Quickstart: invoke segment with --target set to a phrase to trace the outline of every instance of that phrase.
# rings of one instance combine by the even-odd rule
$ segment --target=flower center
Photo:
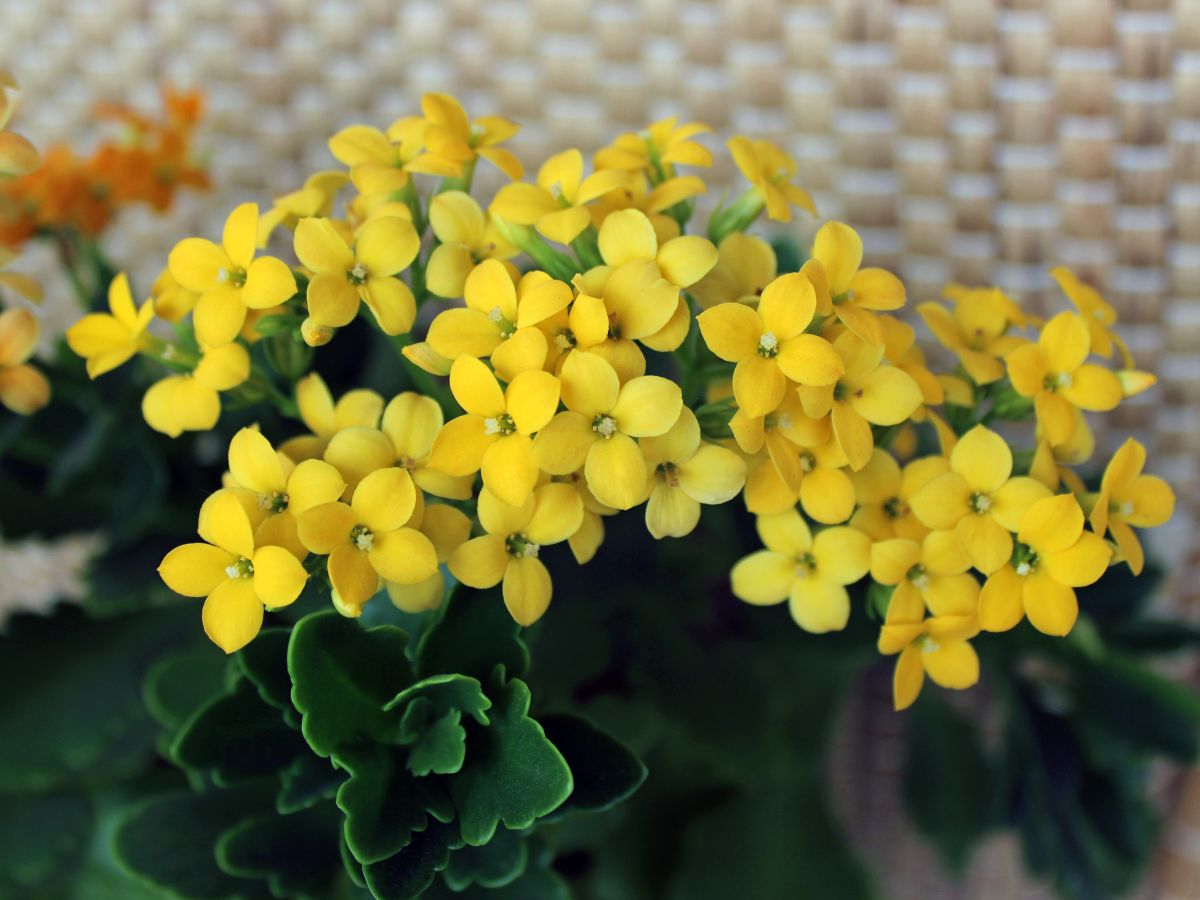
[[[530,540],[526,535],[519,533],[509,534],[505,541],[505,550],[512,558],[539,558],[540,545]]]
[[[368,272],[365,266],[361,263],[356,263],[353,268],[349,269],[346,274],[348,282],[355,285],[364,285],[368,276]]]
[[[1016,541],[1012,560],[1012,564],[1016,573],[1020,576],[1027,576],[1037,569],[1039,562],[1039,558],[1035,550],[1028,545]]]
[[[920,638],[920,646],[923,653],[931,653],[936,652],[940,649],[940,645],[932,638],[927,635]]]
[[[497,417],[485,418],[484,422],[485,430],[485,434],[506,436],[516,432],[516,427],[515,422],[510,414],[505,413]]]
[[[254,568],[252,562],[245,557],[239,557],[236,562],[225,568],[226,575],[231,579],[244,578],[251,578],[254,573]]]
[[[395,465],[400,468],[410,471],[414,470],[416,468],[417,464],[416,460],[411,457],[405,456],[397,458]]]
[[[779,343],[778,339],[773,333],[768,331],[762,334],[758,343],[757,354],[764,358],[773,358],[777,355]]]
[[[610,312],[608,316],[609,322],[609,328],[608,335],[610,339],[617,340],[621,339],[621,330],[619,321],[615,313]]]
[[[614,418],[605,414],[599,414],[594,419],[592,423],[592,430],[605,439],[610,439],[618,429],[617,424]]]
[[[1118,515],[1127,517],[1134,512],[1134,505],[1131,501],[1127,500],[1119,503],[1116,502],[1110,503],[1110,511]]]
[[[975,512],[981,514],[985,513],[991,508],[992,502],[989,496],[979,492],[975,492],[971,497],[969,503],[971,509]]]
[[[658,465],[656,469],[657,475],[670,487],[677,487],[679,483],[678,469],[672,462],[665,462]]]
[[[277,514],[287,510],[289,502],[289,498],[287,494],[282,492],[274,492],[270,494],[258,494],[257,499],[257,505],[259,509],[270,513]]]
[[[1071,386],[1073,382],[1071,374],[1066,372],[1055,374],[1047,374],[1044,380],[1044,386],[1049,392],[1054,392],[1062,388],[1067,388]]]
[[[221,268],[217,274],[217,280],[223,284],[229,284],[235,287],[241,287],[245,285],[247,276],[246,269],[240,268],[231,269]]]
[[[796,572],[798,577],[807,577],[815,574],[817,570],[817,562],[812,553],[807,552],[800,555],[797,559]]]
[[[925,567],[919,563],[910,568],[905,577],[917,588],[921,590],[925,589],[929,583],[929,579]]]
[[[497,306],[491,309],[488,313],[488,319],[499,326],[501,336],[504,338],[510,338],[515,332],[515,327],[513,323],[504,316],[502,310]]]
[[[799,460],[801,469],[805,473],[813,471],[816,467],[817,462],[814,455],[810,451],[804,450],[799,455]]]
[[[899,497],[891,497],[882,504],[883,513],[890,519],[897,519],[904,515],[907,511],[907,507]]]
[[[373,547],[373,542],[374,536],[372,531],[364,525],[360,524],[356,524],[352,529],[350,533],[350,543],[355,546],[358,550],[365,551],[370,551]]]
[[[565,352],[575,347],[577,343],[577,339],[570,329],[563,329],[554,336],[554,342],[556,347],[561,351]]]

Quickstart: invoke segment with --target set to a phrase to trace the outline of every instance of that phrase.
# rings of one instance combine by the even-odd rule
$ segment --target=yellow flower
[[[843,373],[834,384],[823,386],[803,385],[797,389],[806,413],[816,419],[830,414],[835,438],[845,454],[852,469],[858,471],[869,461],[875,443],[870,424],[886,426],[899,424],[911,416],[922,402],[921,390],[911,376],[896,367],[883,364],[884,346],[867,343],[848,330],[838,336],[832,345],[843,361]]]
[[[486,260],[476,267],[467,278],[464,290],[466,307],[448,309],[439,313],[430,325],[427,341],[435,353],[452,360],[464,354],[477,358],[489,357],[499,377],[510,382],[519,372],[540,369],[544,366],[548,351],[547,337],[536,325],[545,318],[566,309],[572,298],[571,286],[537,270],[528,272],[515,287],[507,266],[498,260]]]
[[[925,618],[926,602],[918,591],[903,589],[904,582],[892,594],[878,642],[878,650],[885,655],[899,654],[893,676],[893,706],[898,711],[909,707],[918,697],[926,674],[939,686],[949,689],[965,689],[977,683],[979,676],[979,659],[968,639],[978,634],[977,608],[979,588],[958,592],[943,601],[929,618]]]
[[[1123,340],[1114,330],[1117,319],[1116,310],[1093,287],[1083,282],[1067,268],[1059,266],[1051,269],[1050,273],[1061,289],[1075,306],[1089,331],[1091,351],[1105,358],[1110,358],[1113,354],[1114,345],[1121,352],[1124,368],[1132,368],[1134,362],[1128,347]]]
[[[874,543],[871,548],[871,577],[881,585],[895,586],[892,601],[900,597],[902,604],[908,594],[916,594],[936,616],[965,615],[974,621],[980,588],[979,583],[968,572],[971,562],[954,533],[949,531],[932,531],[920,541],[904,538],[897,538]]]
[[[237,387],[250,376],[250,356],[241,344],[231,343],[205,350],[192,375],[172,375],[158,381],[147,390],[142,402],[143,417],[151,428],[173,438],[187,431],[206,431],[215,427],[220,415],[219,392]]]
[[[279,305],[297,293],[294,275],[285,263],[273,257],[254,258],[257,244],[258,204],[246,203],[237,207],[226,221],[220,246],[203,238],[187,238],[175,245],[168,258],[169,271],[179,285],[199,294],[192,318],[197,337],[204,345],[217,346],[230,343],[238,334],[246,318],[247,309],[265,309]]]
[[[979,615],[981,627],[989,631],[1006,631],[1016,626],[1024,615],[1039,632],[1062,637],[1069,633],[1078,616],[1078,603],[1074,588],[1090,585],[1100,578],[1108,566],[1112,555],[1111,547],[1095,533],[1084,531],[1084,513],[1073,495],[1063,494],[1041,499],[1030,506],[1021,521],[1011,563],[1004,565],[989,577],[980,595]]]
[[[500,499],[514,506],[521,506],[535,487],[539,468],[534,456],[532,437],[550,422],[558,406],[560,391],[559,379],[541,370],[520,372],[503,391],[493,373],[478,359],[463,354],[454,362],[450,375],[450,386],[455,398],[466,414],[446,423],[433,442],[428,465],[450,476],[466,476],[482,470],[483,484]]]
[[[19,294],[26,299],[33,303],[40,303],[44,295],[41,285],[31,277],[20,272],[5,271],[10,263],[18,257],[16,252],[0,245],[0,287],[7,288]]]
[[[723,302],[736,302],[754,306],[766,287],[776,277],[777,267],[776,254],[770,244],[761,238],[741,232],[733,232],[725,237],[718,246],[718,262],[703,278],[691,287],[691,292],[701,307],[706,309]]]
[[[447,563],[454,552],[470,538],[471,522],[465,513],[453,507],[443,504],[433,504],[425,507],[421,514],[419,523],[413,523],[430,541],[434,547],[439,565]],[[393,582],[385,582],[385,587],[394,606],[405,612],[415,613],[438,608],[445,597],[446,579],[439,569],[423,581],[412,584],[400,584]]]
[[[380,429],[389,438],[394,449],[393,464],[409,472],[416,486],[422,490],[447,499],[466,500],[472,496],[473,476],[451,477],[429,466],[431,448],[444,423],[442,408],[431,398],[409,391],[395,395],[384,410]]]
[[[416,314],[415,300],[407,284],[395,276],[409,266],[419,251],[420,241],[411,223],[399,217],[384,217],[370,222],[362,229],[352,248],[329,219],[305,218],[298,223],[295,234],[295,251],[302,264],[315,273],[306,290],[309,315],[317,324],[334,328],[346,325],[357,315],[360,300],[368,306],[383,331],[392,336],[410,330]]]
[[[906,301],[905,288],[896,276],[880,268],[862,268],[863,246],[860,236],[848,225],[837,221],[825,223],[815,235],[811,256],[822,265],[827,278],[833,313],[844,326],[870,345],[884,344],[884,335],[874,312],[900,309]]]
[[[10,90],[15,95],[18,89],[18,83],[8,70],[0,69],[0,175],[22,175],[34,171],[41,164],[38,152],[28,140],[21,136],[5,130],[16,108],[15,96],[10,96]]]
[[[916,333],[912,326],[890,315],[885,315],[877,318],[884,334],[885,359],[892,365],[908,374],[920,388],[923,402],[927,406],[939,406],[945,402],[945,392],[942,383],[929,369],[923,352],[916,342]],[[918,408],[913,415],[914,421],[924,421],[929,410]]]
[[[43,374],[27,362],[35,350],[39,332],[39,323],[31,311],[21,308],[13,308],[0,313],[0,402],[11,411],[20,415],[29,415],[45,406],[50,400],[50,385]]]
[[[425,278],[427,288],[437,296],[451,298],[463,296],[464,286],[474,267],[485,260],[494,259],[506,260],[518,254],[518,249],[504,240],[475,200],[470,195],[460,191],[445,191],[434,196],[429,205],[429,219],[432,230],[439,243],[431,253],[426,267]]]
[[[1045,485],[1031,477],[1011,477],[1013,463],[1011,449],[1000,435],[981,425],[975,427],[961,438],[950,455],[950,471],[931,480],[912,497],[911,503],[914,514],[925,526],[935,530],[954,529],[973,564],[984,574],[991,574],[1009,561],[1013,551],[1011,532],[1016,531],[1031,505],[1051,494]]]
[[[303,561],[306,551],[298,536],[299,517],[310,508],[338,500],[346,486],[339,472],[332,466],[320,460],[311,459],[295,464],[274,449],[261,432],[243,427],[231,440],[227,454],[232,486],[251,492],[254,506],[263,513],[262,518],[255,526],[255,540],[258,545],[275,545],[283,547]]]
[[[328,217],[332,211],[338,191],[346,184],[348,178],[345,173],[338,171],[320,171],[309,176],[301,189],[276,198],[273,207],[261,216],[258,227],[258,246],[264,246],[275,229],[281,225],[290,230],[294,230],[300,219],[311,217]]]
[[[205,597],[202,615],[204,629],[209,638],[227,653],[233,653],[250,642],[261,629],[264,607],[275,609],[289,605],[300,595],[308,575],[295,556],[282,547],[256,544],[248,514],[234,491],[222,490],[212,495],[200,509],[198,533],[206,543],[191,543],[175,548],[163,560],[157,571],[170,589],[183,596]]]
[[[583,505],[577,492],[569,484],[551,483],[539,488],[518,505],[506,504],[486,488],[481,491],[478,504],[479,520],[486,534],[466,542],[453,553],[448,564],[450,571],[462,583],[475,588],[490,588],[501,582],[505,605],[516,622],[524,626],[532,625],[546,612],[552,596],[551,578],[539,555],[542,547],[564,541],[578,530],[583,519]]]
[[[739,408],[752,418],[764,415],[779,406],[791,382],[813,386],[831,386],[846,373],[842,358],[825,338],[805,332],[815,313],[815,293],[809,280],[798,272],[779,276],[766,287],[756,310],[739,303],[722,303],[705,310],[696,318],[708,349],[721,359],[736,363],[733,378],[733,393]]]
[[[962,289],[952,311],[933,301],[918,304],[917,310],[932,334],[943,346],[955,353],[962,366],[977,384],[987,384],[1002,378],[1005,372],[1003,357],[1027,342],[1023,338],[1007,333],[1011,325],[1018,324],[1012,317],[1016,305],[997,288]]]
[[[717,262],[719,254],[715,246],[706,239],[696,236],[680,236],[660,243],[652,222],[646,214],[635,208],[612,213],[605,219],[599,230],[598,245],[601,256],[607,266],[616,268],[634,260],[653,261],[664,279],[679,288],[687,288],[703,278]]]
[[[674,175],[674,165],[710,167],[714,159],[709,149],[691,139],[697,136],[711,131],[710,126],[700,122],[692,122],[679,125],[676,115],[656,122],[640,132],[627,132],[620,135],[608,146],[596,152],[595,161],[597,168],[631,171],[645,170],[657,181],[663,181]]]
[[[552,481],[569,485],[577,492],[584,507],[583,518],[578,528],[568,539],[568,544],[577,563],[582,565],[591,560],[603,542],[605,532],[603,517],[617,514],[618,510],[599,502],[588,488],[585,475],[581,470],[565,476],[553,476]]]
[[[1098,365],[1084,363],[1092,346],[1086,322],[1077,314],[1064,312],[1051,319],[1043,328],[1037,342],[1024,345],[1009,353],[1005,360],[1013,387],[1022,396],[1034,398],[1038,425],[1052,446],[1068,442],[1076,428],[1075,410],[1106,411],[1115,408],[1122,398],[1121,384],[1112,372]]]
[[[301,419],[310,430],[311,434],[293,437],[282,444],[279,449],[295,462],[321,457],[334,435],[343,430],[355,427],[375,428],[379,423],[384,406],[383,398],[373,391],[366,389],[358,389],[347,392],[335,403],[329,389],[319,374],[312,372],[296,383],[296,399]]]
[[[1130,437],[1117,451],[1105,469],[1099,493],[1094,499],[1089,522],[1094,532],[1102,537],[1107,530],[1116,543],[1121,555],[1135,575],[1140,574],[1144,566],[1144,554],[1140,543],[1131,526],[1142,528],[1158,526],[1166,522],[1173,514],[1175,502],[1174,492],[1164,480],[1156,476],[1142,474],[1146,455],[1144,446]]]
[[[740,600],[756,605],[772,605],[788,600],[792,617],[801,628],[814,634],[842,630],[848,621],[850,610],[849,596],[845,586],[856,582],[868,573],[870,562],[870,538],[853,528],[841,526],[823,529],[814,537],[798,511],[792,510],[779,515],[758,517],[757,530],[766,548],[741,559],[731,570],[732,591]]]
[[[68,329],[65,336],[72,351],[86,359],[89,377],[95,378],[122,365],[145,346],[146,329],[154,315],[154,304],[149,300],[139,309],[135,307],[126,274],[121,272],[109,285],[108,296],[109,313],[91,313],[83,317]]]
[[[519,126],[509,120],[499,116],[482,116],[471,121],[455,97],[441,93],[427,93],[422,96],[421,106],[428,128],[425,138],[429,154],[472,165],[476,157],[487,159],[511,179],[520,179],[524,168],[514,154],[499,145],[517,133]]]
[[[736,165],[766,207],[768,217],[774,221],[789,222],[792,216],[791,207],[796,206],[812,215],[816,215],[815,205],[807,192],[792,183],[797,171],[796,161],[775,144],[767,140],[752,140],[743,136],[735,136],[726,143]]]
[[[679,385],[658,376],[638,376],[621,385],[614,367],[592,352],[575,352],[569,355],[561,370],[562,398],[567,410],[556,415],[540,432],[533,446],[538,467],[552,475],[567,475],[583,468],[588,487],[600,502],[617,509],[628,509],[646,499],[647,476],[645,455],[634,438],[663,436],[677,421],[683,405]]]
[[[661,436],[643,438],[640,443],[647,467],[649,481],[653,486],[647,503],[645,517],[648,530],[657,540],[666,537],[683,537],[692,532],[699,521],[701,504],[717,505],[727,502],[739,493],[744,485],[746,468],[743,460],[731,450],[714,444],[702,443],[699,423],[691,410],[684,406],[675,425]]]
[[[381,578],[400,584],[414,584],[424,581],[437,571],[437,553],[427,536],[403,525],[411,518],[416,500],[416,492],[408,472],[393,467],[376,470],[364,477],[355,489],[350,503],[330,502],[310,508],[299,519],[299,536],[303,545],[311,552],[328,556],[328,570],[337,608],[345,614],[357,617],[363,607],[379,590]]]
[[[923,539],[929,530],[912,512],[912,497],[931,480],[949,471],[949,462],[944,456],[930,456],[914,460],[901,469],[895,458],[889,452],[876,448],[865,468],[851,474],[858,506],[849,524],[867,533],[877,542],[893,538]]]
[[[597,171],[585,178],[583,157],[579,150],[571,149],[551,157],[538,169],[537,184],[515,183],[506,185],[498,191],[490,207],[493,214],[515,224],[533,226],[545,237],[562,244],[569,244],[592,224],[592,214],[586,206],[605,194],[626,186],[630,177],[624,172],[611,169]]]
[[[154,314],[166,321],[174,323],[180,321],[193,310],[199,297],[197,293],[181,286],[170,273],[169,268],[164,268],[154,282],[151,292]]]

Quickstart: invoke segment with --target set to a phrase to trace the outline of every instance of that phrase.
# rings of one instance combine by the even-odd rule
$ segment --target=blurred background
[[[134,276],[135,293],[146,294],[175,240],[191,233],[212,236],[229,209],[247,198],[262,202],[298,187],[308,173],[332,166],[325,138],[348,123],[386,124],[415,109],[422,91],[451,91],[472,112],[506,114],[524,126],[512,145],[530,169],[549,153],[572,146],[593,151],[615,135],[669,115],[708,122],[721,140],[736,132],[775,138],[795,155],[823,218],[843,218],[862,232],[869,257],[903,276],[913,301],[935,297],[945,282],[996,283],[1038,309],[1063,302],[1050,293],[1049,266],[1064,263],[1092,282],[1115,305],[1139,365],[1157,373],[1161,384],[1106,418],[1097,453],[1104,457],[1129,433],[1147,445],[1151,470],[1171,480],[1180,498],[1175,520],[1152,536],[1153,551],[1172,565],[1173,581],[1163,602],[1187,614],[1200,564],[1193,530],[1200,507],[1200,22],[1200,0],[977,0],[790,2],[779,0],[600,2],[593,0],[319,0],[0,0],[0,60],[20,78],[25,94],[14,126],[42,148],[58,140],[86,146],[98,133],[89,113],[98,101],[121,101],[153,111],[160,83],[203,90],[209,102],[199,141],[210,162],[214,191],[185,194],[166,220],[140,208],[125,211],[106,239],[110,257]],[[872,737],[847,741],[839,768],[844,818],[874,858],[911,873],[912,896],[963,896],[939,877],[931,856],[904,831],[899,804],[862,775],[883,783],[895,768],[898,736],[887,732],[885,684],[848,712],[848,734]],[[1200,787],[1172,778],[1163,793],[1181,808],[1165,840],[1153,896],[1200,897],[1190,858],[1199,858]],[[979,858],[968,879],[970,896],[1023,896],[1014,847],[1000,843]],[[19,265],[48,284],[50,319],[65,327],[76,315],[47,247],[38,247]],[[732,166],[718,156],[717,186],[732,179]],[[795,236],[804,241],[817,224],[798,222]]]

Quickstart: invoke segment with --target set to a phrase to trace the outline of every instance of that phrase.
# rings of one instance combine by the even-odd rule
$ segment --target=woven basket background
[[[354,121],[383,125],[415,108],[423,90],[453,91],[472,111],[507,114],[525,124],[513,146],[529,164],[568,145],[591,151],[622,131],[672,113],[709,122],[721,136],[742,132],[777,138],[795,154],[824,217],[842,217],[863,231],[869,257],[900,272],[915,300],[936,296],[944,281],[993,282],[1041,307],[1052,298],[1046,271],[1053,263],[1069,264],[1098,286],[1116,306],[1140,364],[1159,373],[1161,387],[1108,417],[1099,444],[1105,454],[1130,432],[1148,445],[1152,469],[1172,480],[1182,500],[1175,522],[1156,535],[1155,550],[1176,563],[1175,604],[1188,603],[1198,563],[1193,527],[1200,509],[1200,40],[1200,0],[995,0],[787,2],[776,0],[601,2],[594,0],[421,0],[399,3],[389,0],[0,0],[0,60],[23,80],[27,99],[16,126],[39,143],[84,140],[95,100],[127,100],[153,109],[159,81],[204,88],[211,101],[203,144],[210,153],[217,190],[182,202],[166,221],[133,211],[114,228],[108,248],[144,293],[174,240],[192,232],[213,236],[227,210],[247,197],[264,201],[299,185],[306,173],[331,165],[324,138]],[[885,691],[874,689],[847,714],[839,791],[847,823],[885,871],[902,872],[893,896],[1025,897],[1012,844],[991,845],[962,886],[948,883],[900,822],[894,787],[899,724],[886,711]],[[1200,788],[1187,788],[1157,873],[1163,896],[1200,897],[1200,879],[1190,861],[1200,853]],[[712,174],[719,190],[734,174],[724,161]],[[58,319],[70,321],[69,305],[59,304]],[[44,255],[31,260],[34,268],[51,268]]]

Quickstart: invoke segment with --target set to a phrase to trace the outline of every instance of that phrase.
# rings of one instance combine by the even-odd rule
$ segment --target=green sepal
[[[336,803],[345,815],[344,833],[347,844],[356,861],[365,865],[379,862],[401,851],[420,832],[430,826],[430,817],[446,823],[453,819],[454,809],[444,791],[434,779],[417,778],[406,767],[407,750],[366,742],[357,746],[340,748],[334,758],[335,763],[349,774],[349,779],[337,790]]]
[[[529,849],[522,833],[505,829],[498,829],[491,841],[479,847],[465,846],[453,853],[442,877],[446,885],[454,891],[461,891],[474,884],[487,888],[500,888],[520,878],[525,871],[529,861]]]
[[[452,824],[431,822],[425,830],[415,833],[411,841],[399,852],[388,858],[364,867],[367,886],[376,900],[410,900],[421,895],[432,883],[436,873],[445,869],[449,861],[451,850],[462,846],[462,842]]]
[[[503,668],[499,665],[487,690],[495,705],[487,727],[471,726],[468,735],[466,761],[461,771],[448,779],[450,792],[458,811],[462,837],[467,844],[478,846],[489,841],[500,823],[513,830],[524,829],[560,806],[570,794],[573,786],[571,771],[562,755],[546,737],[539,723],[528,716],[531,692],[525,683],[515,679],[505,683]]]
[[[547,738],[564,757],[572,773],[573,791],[551,815],[555,819],[571,810],[599,811],[609,809],[632,795],[645,780],[647,773],[646,767],[626,746],[584,718],[569,714],[555,714],[541,717],[539,721]]]
[[[331,804],[284,816],[269,814],[244,820],[223,832],[215,844],[216,861],[222,870],[232,876],[266,881],[270,893],[279,898],[308,898],[323,900],[334,895],[334,887],[342,869],[338,847],[340,818]]]
[[[181,728],[171,747],[171,756],[180,767],[210,772],[215,784],[226,786],[274,774],[299,754],[309,752],[299,734],[284,723],[278,710],[264,702],[253,684],[241,681],[232,692],[205,705]]]
[[[399,720],[398,715],[386,711],[383,706],[413,681],[412,668],[405,654],[407,634],[399,629],[386,624],[365,630],[354,621],[329,611],[306,616],[294,627],[288,650],[288,669],[292,682],[291,701],[302,716],[302,732],[315,753],[325,757],[363,737],[387,743],[393,741]]]
[[[438,674],[463,674],[484,681],[490,678],[495,665],[503,665],[511,677],[519,677],[528,671],[530,660],[528,648],[520,635],[520,629],[495,593],[469,590],[461,586],[445,600],[438,620],[425,632],[418,646],[416,657],[417,675],[422,678]]]
[[[113,842],[114,859],[130,873],[162,890],[167,896],[197,900],[255,900],[269,895],[264,886],[253,881],[229,875],[217,866],[213,848],[219,835],[244,819],[259,814],[270,803],[268,795],[242,789],[237,791],[218,791],[202,794],[185,793],[157,797],[133,809],[119,824]]]

